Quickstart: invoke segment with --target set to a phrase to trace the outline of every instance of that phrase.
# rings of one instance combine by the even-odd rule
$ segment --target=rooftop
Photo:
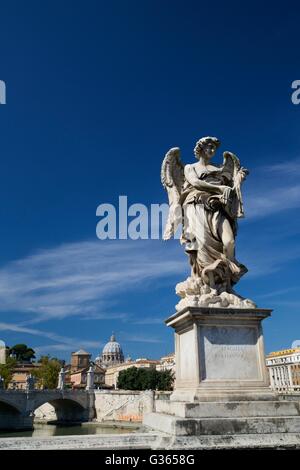
[[[280,356],[289,355],[300,352],[300,347],[298,348],[294,348],[277,351],[272,352],[267,355],[267,358],[270,357]]]
[[[86,355],[91,356],[91,354],[82,349],[78,350],[77,352],[73,352],[72,355]]]

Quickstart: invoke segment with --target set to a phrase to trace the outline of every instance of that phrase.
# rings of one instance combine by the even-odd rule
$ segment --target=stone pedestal
[[[271,310],[252,308],[233,309],[229,308],[187,307],[167,319],[165,323],[175,329],[176,377],[175,389],[169,400],[155,400],[155,412],[144,415],[144,424],[154,430],[163,432],[170,436],[169,447],[212,447],[218,442],[228,443],[228,447],[234,447],[242,442],[246,445],[249,440],[255,448],[263,443],[264,436],[274,434],[280,440],[283,434],[292,433],[300,438],[300,411],[299,400],[284,399],[270,389],[268,374],[265,364],[263,337],[261,322],[271,314]]]
[[[270,315],[271,310],[259,309],[243,309],[213,308],[205,307],[199,308],[188,307],[177,313],[166,320],[166,324],[175,329],[176,373],[176,385],[175,390],[171,397],[171,401],[202,401],[247,399],[251,397],[270,397],[268,373],[265,364],[263,337],[261,321]]]

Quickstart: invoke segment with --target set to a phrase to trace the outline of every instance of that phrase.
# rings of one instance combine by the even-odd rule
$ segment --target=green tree
[[[164,391],[168,391],[173,389],[174,377],[174,373],[170,370],[169,370],[160,371],[160,372],[158,376],[157,389],[157,390]]]
[[[16,345],[9,349],[9,354],[13,355],[13,356],[17,361],[18,362],[26,362],[30,361],[35,358],[35,352],[32,348],[28,348],[26,344],[16,344]]]
[[[65,366],[66,361],[55,357],[52,357],[52,360],[54,360],[60,363],[61,367],[61,368]]]
[[[62,366],[62,362],[56,358],[50,358],[50,356],[42,356],[39,361],[40,367],[39,367],[31,373],[36,377],[37,381],[37,385],[43,388],[52,389],[56,389],[58,382],[58,378],[59,372]]]
[[[16,365],[17,361],[14,358],[8,357],[6,361],[6,364],[0,364],[0,375],[4,380],[4,386],[6,389],[8,385],[12,378],[12,375],[13,369]]]
[[[174,378],[172,371],[168,370],[164,371],[158,371],[153,368],[138,368],[133,366],[119,373],[117,386],[119,389],[132,390],[159,390],[163,391],[172,390]]]

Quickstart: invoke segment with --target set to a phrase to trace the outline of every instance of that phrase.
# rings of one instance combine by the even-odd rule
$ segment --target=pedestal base
[[[164,400],[157,400],[156,405],[157,412],[145,415],[143,423],[149,428],[169,435],[169,448],[207,448],[217,446],[222,446],[227,448],[264,446],[264,442],[273,442],[275,446],[282,443],[282,435],[286,446],[300,444],[300,401],[288,400],[282,401],[277,397],[276,401],[215,402],[196,403],[171,402]]]
[[[155,400],[155,413],[145,414],[143,423],[151,429],[165,433],[170,437],[170,448],[201,448],[204,441],[207,448],[218,440],[224,442],[234,441],[262,445],[265,436],[276,435],[279,443],[282,434],[291,436],[291,441],[285,436],[285,442],[300,442],[300,400],[289,399],[283,400],[274,392],[270,390],[268,374],[265,364],[264,348],[261,321],[270,315],[271,310],[257,309],[235,309],[187,307],[166,320],[167,325],[175,328],[176,376],[176,387],[169,400]]]

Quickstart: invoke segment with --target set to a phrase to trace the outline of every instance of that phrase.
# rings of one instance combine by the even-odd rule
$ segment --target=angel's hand
[[[222,195],[224,195],[226,193],[230,193],[233,189],[229,186],[223,185],[221,185],[216,188],[218,188],[218,192]]]
[[[239,174],[242,180],[246,178],[246,177],[249,173],[249,170],[245,169],[247,168],[241,167],[239,171]]]
[[[219,186],[220,192],[222,196],[221,197],[221,202],[226,205],[228,202],[232,197],[233,188],[232,188],[228,186]]]

